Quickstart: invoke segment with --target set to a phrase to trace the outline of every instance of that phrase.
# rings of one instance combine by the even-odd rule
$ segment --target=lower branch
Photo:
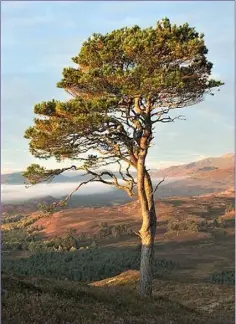
[[[130,197],[134,197],[133,187],[134,185],[131,180],[129,180],[129,184],[127,186],[119,184],[117,177],[111,172],[107,171],[104,171],[99,174],[93,171],[86,169],[87,173],[83,175],[89,174],[93,177],[81,183],[64,199],[56,202],[46,208],[45,209],[45,205],[44,208],[48,213],[52,213],[55,212],[56,208],[61,207],[65,207],[67,204],[72,195],[76,192],[83,186],[89,183],[96,182],[100,182],[105,184],[108,185],[114,186],[118,188],[126,191]],[[108,181],[103,179],[102,177],[104,176],[106,175],[113,179],[113,181]]]

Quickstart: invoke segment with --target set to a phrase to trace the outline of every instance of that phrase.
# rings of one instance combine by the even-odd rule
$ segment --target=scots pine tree
[[[33,156],[40,159],[49,159],[53,157],[60,162],[67,158],[74,164],[69,168],[49,170],[36,164],[29,166],[24,175],[33,184],[47,180],[69,169],[84,170],[88,177],[76,187],[74,191],[89,182],[98,182],[124,190],[131,196],[136,195],[140,203],[140,213],[142,217],[142,225],[139,233],[141,240],[140,291],[142,296],[150,296],[152,292],[152,265],[154,242],[156,231],[156,213],[154,201],[154,193],[157,187],[154,188],[146,165],[146,161],[154,136],[154,129],[160,123],[168,123],[182,117],[182,115],[171,116],[172,111],[197,104],[204,100],[206,95],[214,95],[213,91],[224,83],[210,78],[213,65],[207,58],[208,51],[204,41],[204,36],[186,23],[178,26],[170,23],[169,19],[165,18],[153,27],[142,29],[137,26],[115,30],[104,35],[96,33],[84,42],[78,55],[72,58],[77,67],[64,68],[62,80],[56,85],[71,94],[71,99],[64,102],[53,100],[35,105],[34,112],[38,116],[34,121],[34,125],[26,130],[25,136],[29,141],[29,149]],[[117,165],[117,172],[111,172],[110,165]]]

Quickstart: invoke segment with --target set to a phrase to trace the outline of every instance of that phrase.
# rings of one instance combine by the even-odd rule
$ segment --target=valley
[[[52,214],[44,214],[38,210],[38,203],[52,203],[56,198],[49,197],[24,203],[3,204],[2,229],[2,316],[4,324],[17,323],[72,323],[94,324],[105,323],[146,323],[169,324],[208,323],[213,324],[234,323],[234,282],[235,198],[233,173],[225,169],[211,169],[188,174],[185,179],[174,181],[165,186],[170,188],[163,195],[164,185],[159,188],[156,195],[157,231],[155,242],[154,273],[154,298],[143,305],[138,293],[139,281],[140,243],[137,233],[140,228],[141,218],[139,203],[135,199],[129,200],[118,191],[93,195],[75,196],[67,207]],[[35,310],[29,314],[28,308]],[[22,297],[26,301],[22,306]],[[204,190],[203,194],[197,184]]]

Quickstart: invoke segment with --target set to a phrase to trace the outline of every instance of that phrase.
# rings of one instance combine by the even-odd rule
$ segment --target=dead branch
[[[165,177],[160,181],[159,181],[157,185],[156,184],[154,191],[153,189],[152,196],[153,196],[159,187],[161,183],[163,183],[165,181]]]
[[[167,123],[169,122],[173,122],[177,119],[182,120],[186,120],[185,116],[181,115],[180,115],[178,116],[177,116],[173,118],[170,117],[170,116],[162,118],[158,118],[157,120],[153,121],[153,124],[158,122]]]

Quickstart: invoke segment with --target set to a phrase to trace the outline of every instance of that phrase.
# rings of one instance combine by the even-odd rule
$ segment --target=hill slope
[[[223,170],[233,170],[234,168],[234,155],[235,154],[231,153],[218,157],[212,157],[198,161],[182,165],[176,166],[172,166],[168,168],[152,172],[152,175],[158,177],[179,177],[188,176],[194,174],[201,174],[216,170],[218,169]]]
[[[211,193],[215,193],[228,190],[234,186],[234,168],[229,168],[227,169],[216,169],[208,171],[204,171],[200,170],[195,173],[190,175],[184,179],[175,181],[168,184],[163,184],[158,190],[156,196],[160,198],[164,198],[174,196],[190,196],[201,195]]]
[[[233,324],[234,318],[234,287],[220,287],[212,285],[202,285],[186,284],[181,283],[181,288],[173,282],[161,281],[153,282],[157,289],[152,300],[143,300],[139,298],[136,291],[139,274],[132,270],[128,272],[89,287],[80,283],[34,278],[25,278],[9,277],[3,273],[2,300],[2,319],[5,324],[19,323],[30,324],[34,323],[67,324],[81,323],[86,324],[112,323],[117,324],[187,324],[191,323],[196,324]],[[178,301],[183,299],[183,291],[187,299],[194,307],[185,306]],[[205,308],[201,307],[201,301],[206,301]],[[201,300],[196,302],[196,297],[201,296]],[[106,285],[111,280],[112,284]]]
[[[194,173],[198,171],[210,171],[216,169],[234,169],[234,154],[230,153],[219,157],[212,157],[195,162],[177,166],[172,166],[168,168],[159,170],[152,170],[151,172],[153,177],[161,177],[165,176],[172,177],[180,177],[189,175]],[[16,173],[2,174],[1,177],[1,184],[24,184],[24,177],[22,176],[22,172],[14,172]],[[77,172],[75,176],[68,176],[65,174],[55,177],[52,183],[78,182],[87,177],[83,177]]]

